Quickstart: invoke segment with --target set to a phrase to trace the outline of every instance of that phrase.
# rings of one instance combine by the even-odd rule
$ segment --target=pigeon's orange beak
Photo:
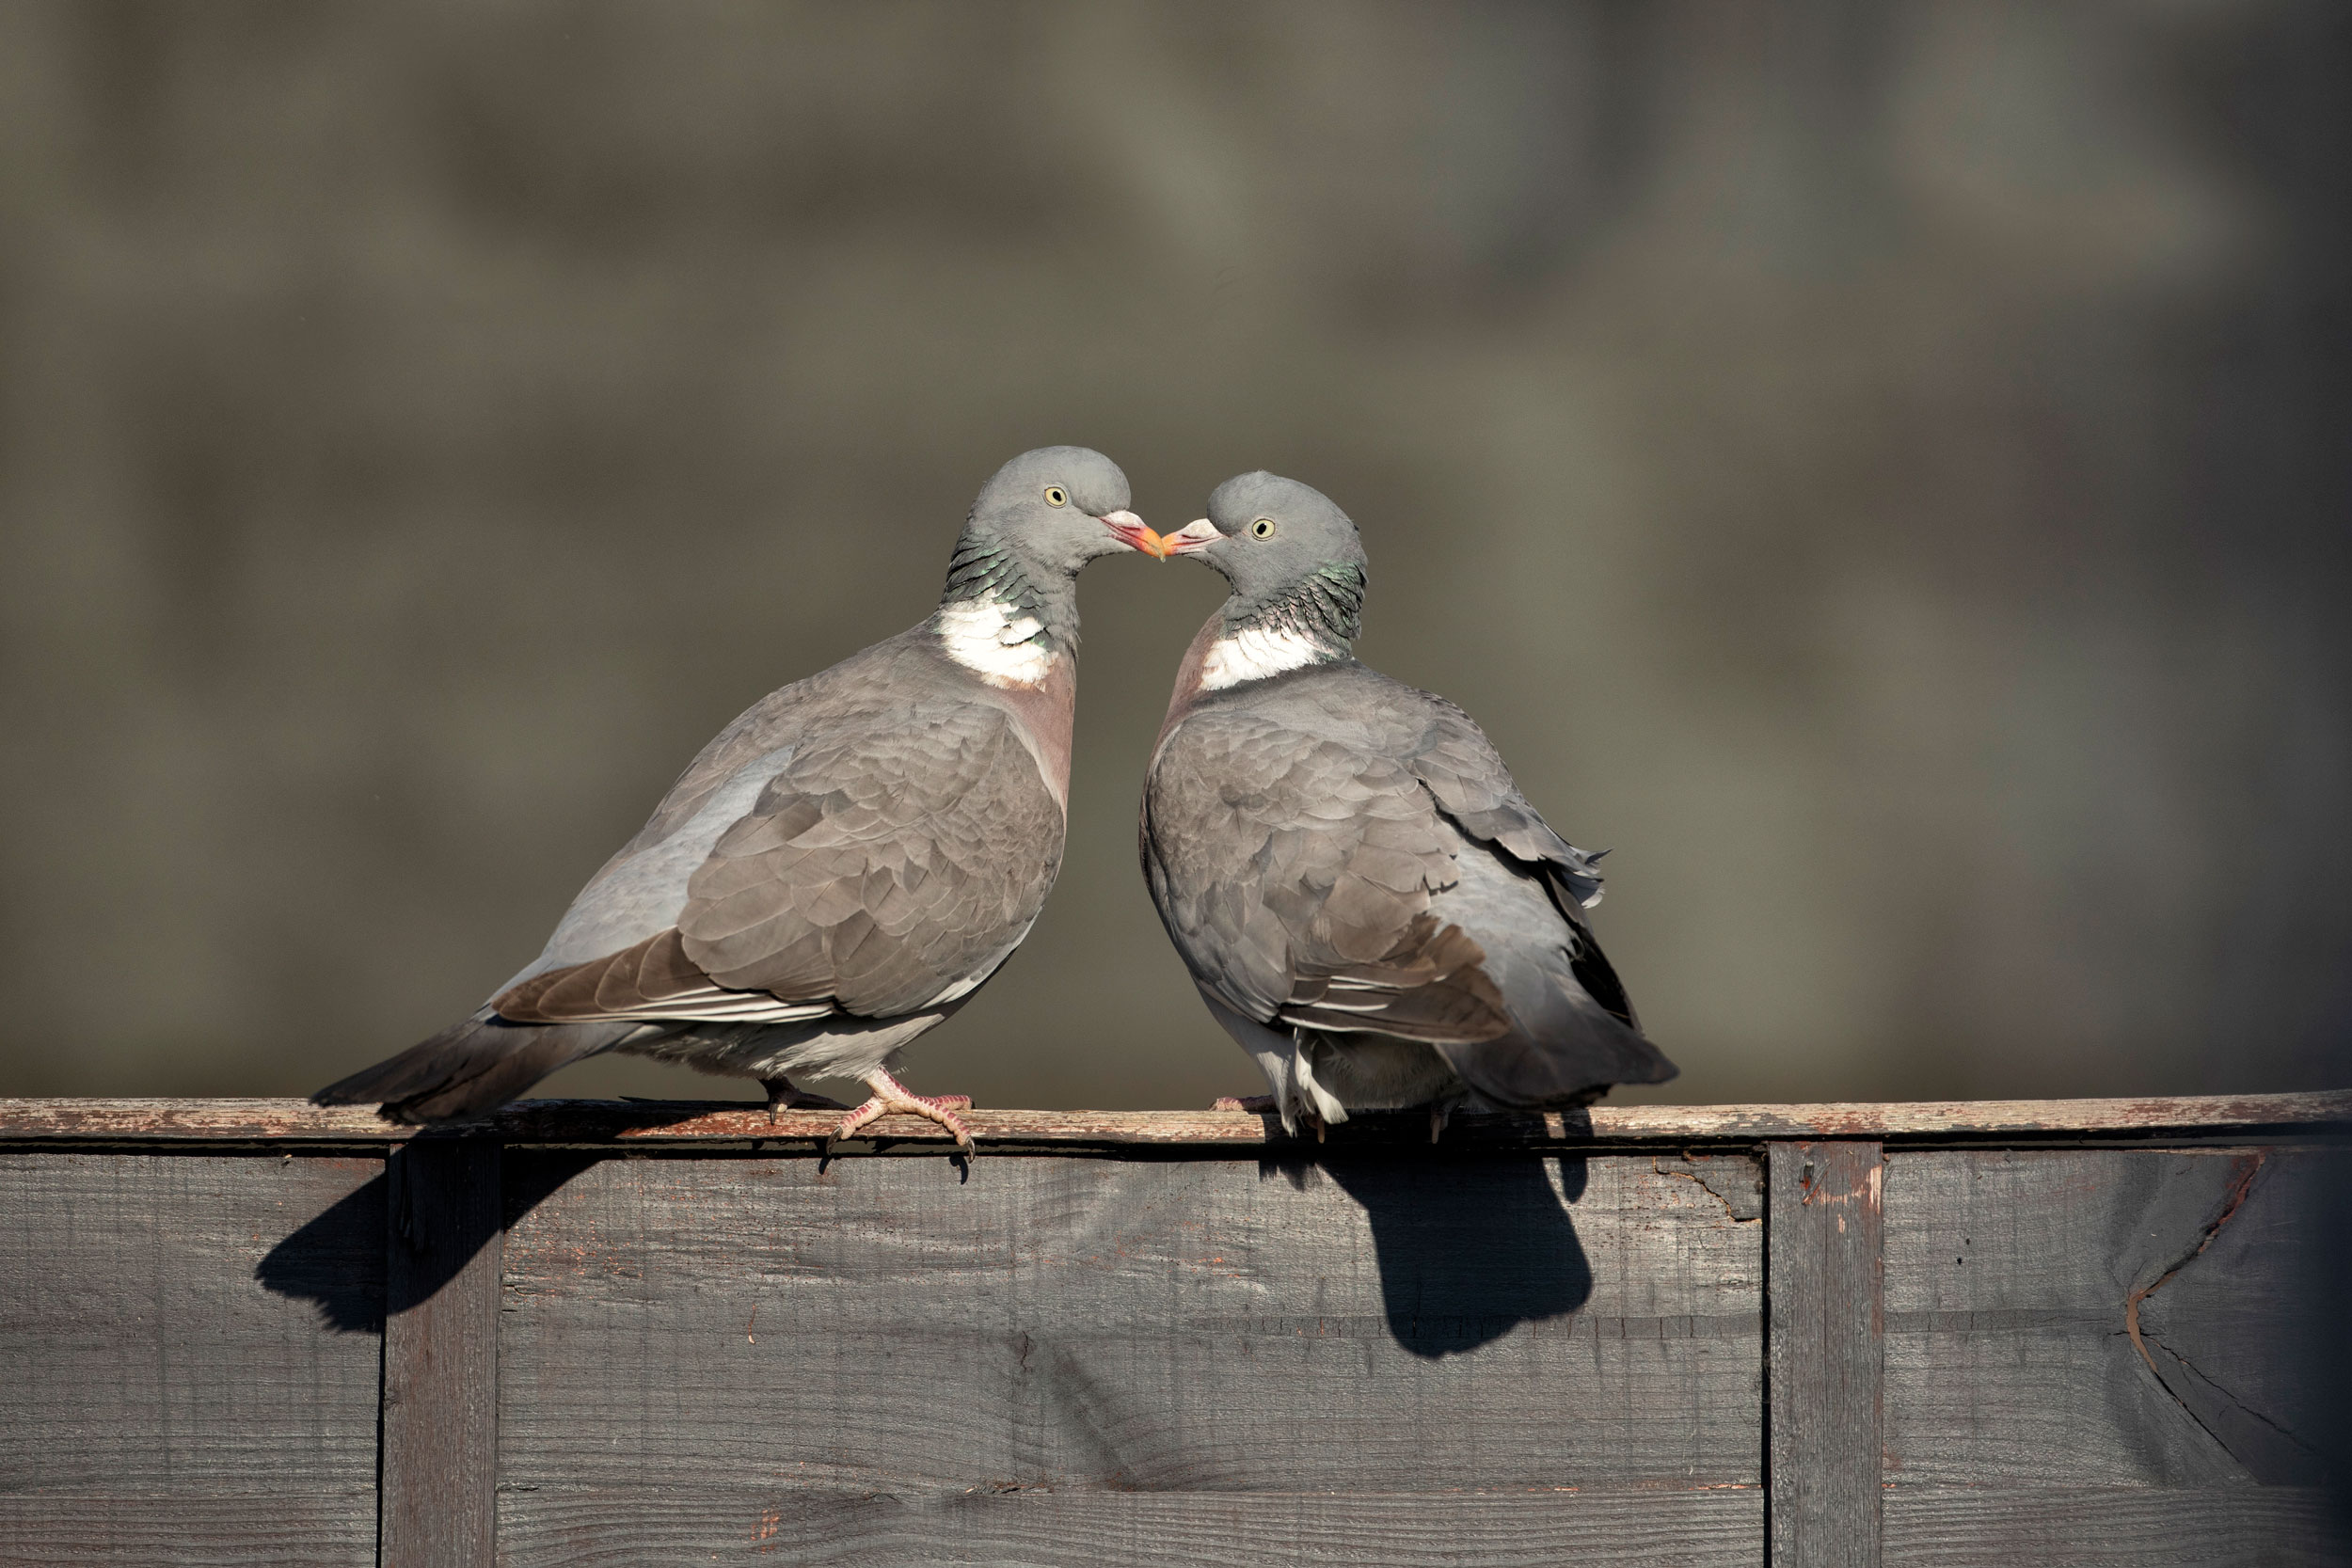
[[[1168,552],[1164,540],[1131,511],[1120,510],[1104,515],[1100,519],[1115,535],[1131,547],[1165,560]]]
[[[1201,518],[1174,532],[1158,537],[1159,548],[1154,552],[1164,559],[1202,549],[1226,537],[1209,518]]]

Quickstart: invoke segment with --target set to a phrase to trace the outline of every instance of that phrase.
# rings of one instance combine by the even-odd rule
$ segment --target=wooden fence
[[[634,1102],[527,1103],[468,1136],[410,1136],[364,1114],[281,1101],[0,1101],[0,1562],[452,1565],[737,1562],[1154,1564],[2287,1564],[2344,1561],[2344,1275],[2352,1234],[2352,1094],[2139,1101],[1610,1109],[1551,1117],[1459,1118],[1434,1148],[1420,1118],[1371,1118],[1301,1144],[1247,1114],[977,1113],[977,1161],[947,1156],[930,1124],[893,1118],[826,1158],[821,1116]]]

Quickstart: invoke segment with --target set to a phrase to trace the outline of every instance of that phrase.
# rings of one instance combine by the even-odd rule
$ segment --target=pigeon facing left
[[[1143,869],[1163,922],[1215,1018],[1263,1069],[1284,1128],[1343,1122],[1352,1111],[1430,1106],[1434,1136],[1454,1106],[1532,1108],[1584,1103],[1613,1084],[1664,1082],[1677,1069],[1647,1039],[1584,914],[1601,890],[1593,857],[1563,841],[1525,800],[1486,736],[1460,707],[1368,669],[1350,653],[1368,575],[1356,525],[1325,496],[1304,484],[1261,471],[1229,480],[1211,496],[1209,516],[1162,539],[1163,552],[1195,555],[1227,578],[1233,591],[1185,653],[1148,774],[1140,832]]]
[[[428,1123],[466,1119],[497,1108],[560,1066],[614,1049],[761,1081],[777,1105],[843,1106],[796,1091],[789,1074],[861,1078],[872,1096],[840,1123],[841,1136],[893,1110],[931,1118],[970,1148],[961,1097],[914,1096],[892,1070],[900,1049],[956,1011],[1024,940],[1055,880],[1063,849],[1074,700],[1077,574],[1090,560],[1129,547],[1158,552],[1162,541],[1131,512],[1128,480],[1107,457],[1085,448],[1050,447],[1013,458],[981,490],[954,550],[940,608],[921,624],[757,702],[703,749],[640,832],[585,885],[539,956],[468,1019],[409,1050],[318,1092],[317,1103],[378,1103],[393,1120]]]

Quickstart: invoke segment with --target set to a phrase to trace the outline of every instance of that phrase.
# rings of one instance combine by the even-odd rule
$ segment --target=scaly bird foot
[[[834,1135],[834,1141],[850,1136],[884,1115],[895,1113],[912,1115],[932,1120],[953,1134],[966,1155],[977,1151],[969,1128],[955,1113],[971,1108],[972,1100],[966,1095],[916,1096],[886,1071],[878,1070],[865,1080],[874,1091],[873,1097],[845,1117]]]
[[[849,1110],[844,1103],[827,1097],[798,1089],[785,1076],[760,1080],[761,1085],[767,1092],[767,1109],[772,1125],[782,1109]]]

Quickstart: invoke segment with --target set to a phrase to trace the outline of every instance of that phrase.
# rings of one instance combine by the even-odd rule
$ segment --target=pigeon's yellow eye
[[[1043,498],[1049,506],[1059,507],[1064,506],[1068,499],[1067,494],[1063,487],[1057,485],[1045,487]]]
[[[1260,517],[1251,524],[1250,531],[1253,536],[1262,540],[1272,537],[1276,531],[1276,525],[1273,519],[1266,517]]]

